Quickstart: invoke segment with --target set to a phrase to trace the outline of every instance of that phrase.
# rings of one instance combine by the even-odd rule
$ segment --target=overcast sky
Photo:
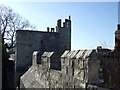
[[[4,5],[12,7],[14,10],[15,11],[25,18],[29,20],[32,24],[36,25],[36,29],[40,31],[47,31],[47,27],[55,27],[57,24],[57,19],[62,19],[62,21],[70,16],[71,16],[72,24],[72,49],[91,49],[95,48],[99,45],[101,45],[108,48],[114,48],[114,33],[117,28],[118,20],[118,3],[116,2],[11,2],[7,3],[4,3]]]

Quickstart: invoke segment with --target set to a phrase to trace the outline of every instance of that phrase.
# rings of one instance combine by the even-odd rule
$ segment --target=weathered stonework
[[[102,77],[104,81],[103,80],[104,84],[106,84],[112,87],[112,88],[116,88],[116,90],[119,88],[120,88],[120,77],[119,79],[120,75],[120,52],[115,52],[117,51],[113,52],[110,52],[100,56],[101,57],[101,61],[102,65],[101,63],[102,71]]]
[[[52,58],[54,58],[54,53],[52,52],[46,52],[42,55],[42,59],[41,64],[39,64],[35,61],[37,61],[39,52],[34,52],[33,55],[33,64],[29,70],[21,77],[21,88],[84,88],[85,90],[86,86],[86,83],[93,83],[95,84],[100,83],[100,79],[99,79],[98,75],[100,64],[100,60],[98,58],[97,54],[95,50],[78,50],[74,51],[65,51],[63,55],[61,57],[61,70],[58,70],[50,69],[51,63],[50,63]]]
[[[57,22],[57,24],[56,29],[53,28],[49,29],[49,27],[47,28],[47,32],[37,31],[21,30],[17,30],[16,35],[16,59],[15,63],[16,71],[16,79],[15,83],[17,82],[18,84],[19,80],[18,81],[19,77],[29,69],[27,68],[30,68],[32,64],[32,53],[35,51],[39,51],[39,60],[36,62],[41,63],[41,55],[45,52],[54,52],[54,61],[51,60],[51,68],[59,70],[61,69],[61,67],[60,62],[61,64],[60,58],[62,54],[63,54],[65,50],[71,50],[71,20],[69,19],[65,19],[65,21],[63,27],[61,25],[61,20],[60,18]]]
[[[69,19],[65,19],[65,22],[63,22],[63,28],[61,25],[61,20],[59,19],[57,23],[56,30],[53,28],[51,28],[51,32],[47,27],[47,32],[29,31],[17,31],[16,42],[16,76],[17,80],[21,75],[20,82],[20,88],[48,88],[49,90],[53,88],[70,89],[76,89],[76,88],[88,90],[109,90],[114,88],[116,90],[120,89],[120,77],[119,79],[120,73],[120,25],[118,25],[118,29],[115,33],[115,46],[114,50],[106,49],[102,49],[102,47],[98,45],[97,49],[90,50],[84,49],[86,50],[78,50],[70,51],[71,47],[71,24],[70,17]],[[23,73],[23,70],[27,70],[28,68],[28,71],[23,75],[22,75],[25,71]]]

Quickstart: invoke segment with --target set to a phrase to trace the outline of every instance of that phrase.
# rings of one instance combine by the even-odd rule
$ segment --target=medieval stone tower
[[[69,19],[65,19],[65,22],[63,22],[63,26],[60,18],[57,22],[57,26],[55,28],[51,28],[51,30],[48,26],[47,31],[48,32],[38,31],[22,30],[17,30],[16,35],[16,60],[15,64],[16,74],[16,79],[18,83],[18,79],[32,64],[32,53],[35,51],[39,51],[40,57],[37,63],[41,63],[41,55],[45,52],[55,52],[54,58],[51,62],[52,64],[51,68],[57,69],[60,70],[61,68],[60,64],[61,64],[60,58],[62,54],[63,54],[65,50],[71,50],[71,22],[70,17],[69,15]]]

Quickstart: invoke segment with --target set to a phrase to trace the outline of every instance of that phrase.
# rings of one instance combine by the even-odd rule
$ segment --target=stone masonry
[[[115,49],[110,52],[104,53],[100,53],[101,62],[102,72],[102,77],[104,81],[104,83],[112,87],[116,90],[120,89],[120,24],[118,24],[117,29],[115,32]]]
[[[16,73],[21,73],[22,69],[23,68],[31,66],[28,70],[28,71],[23,74],[20,79],[20,88],[24,89],[29,88],[46,88],[50,89],[55,88],[60,88],[64,89],[77,88],[87,90],[112,90],[110,89],[119,90],[120,88],[120,78],[119,80],[120,72],[120,26],[118,23],[118,27],[115,33],[115,48],[112,50],[108,49],[104,49],[100,46],[97,47],[97,49],[87,50],[89,49],[81,50],[75,50],[71,51],[71,23],[70,19],[65,19],[65,22],[63,23],[63,27],[61,27],[61,20],[58,20],[58,23],[56,29],[56,33],[52,27],[51,32],[50,32],[49,28],[47,28],[48,32],[43,32],[29,31],[18,31],[17,36],[17,52],[16,69]],[[22,36],[23,32],[25,32],[26,37],[25,40]]]
[[[61,67],[60,62],[61,64],[60,58],[62,54],[63,54],[65,50],[71,50],[71,21],[69,16],[69,19],[65,19],[65,23],[64,21],[62,26],[61,23],[61,19],[58,20],[56,28],[51,28],[50,30],[48,26],[47,31],[48,32],[37,31],[21,30],[17,30],[16,35],[16,59],[15,63],[16,73],[16,79],[15,83],[17,82],[18,84],[19,80],[19,77],[29,69],[27,68],[30,68],[32,64],[32,53],[35,51],[39,51],[39,60],[36,62],[40,64],[41,62],[41,55],[45,52],[54,52],[54,61],[51,60],[51,68],[59,70],[61,69]]]
[[[64,53],[61,57],[61,70],[58,70],[50,69],[51,65],[51,61],[54,57],[54,52],[44,52],[43,56],[42,54],[42,59],[41,64],[38,64],[37,61],[39,53],[40,52],[35,51],[33,54],[33,64],[29,70],[21,77],[21,88],[84,88],[86,87],[86,83],[93,83],[95,84],[100,83],[100,80],[98,76],[98,73],[100,65],[100,61],[98,58],[98,56],[95,50],[84,50],[68,51],[68,50],[64,52]]]

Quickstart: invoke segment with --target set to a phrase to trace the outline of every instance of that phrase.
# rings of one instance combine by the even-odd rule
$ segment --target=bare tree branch
[[[10,40],[11,43],[9,48],[10,48],[14,47],[15,43],[13,42],[15,42],[15,38],[16,30],[24,30],[25,28],[25,30],[29,28],[34,29],[32,28],[36,28],[32,26],[29,22],[29,21],[24,19],[17,14],[15,13],[14,12],[10,7],[5,7],[7,6],[0,5],[0,28],[2,36],[2,42],[3,44],[7,43],[6,40]]]

